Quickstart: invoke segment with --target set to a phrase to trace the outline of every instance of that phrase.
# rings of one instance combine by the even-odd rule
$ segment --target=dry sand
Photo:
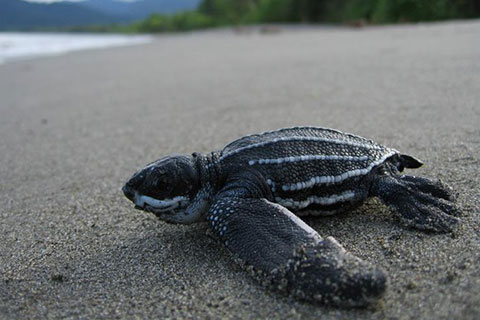
[[[278,33],[220,31],[162,36],[147,45],[71,53],[63,56],[8,63],[0,67],[0,319],[55,318],[87,319],[136,318],[178,318],[391,319],[480,319],[479,153],[480,131],[480,21],[354,29],[320,28],[283,29]],[[414,174],[440,178],[459,191],[459,203],[464,213],[463,224],[456,236],[424,233],[400,227],[385,207],[373,199],[351,214],[305,220],[324,236],[333,235],[352,253],[382,266],[390,274],[390,284],[383,301],[366,309],[345,310],[299,302],[265,290],[233,263],[227,251],[205,235],[206,224],[186,226],[167,225],[133,209],[119,189],[133,171],[148,162],[168,153],[209,152],[244,134],[295,125],[314,125],[332,127],[365,136],[423,159],[427,165]]]

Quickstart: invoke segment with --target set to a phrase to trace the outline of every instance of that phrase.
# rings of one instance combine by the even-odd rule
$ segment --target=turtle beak
[[[141,170],[136,172],[125,184],[122,189],[122,190],[124,194],[129,200],[134,201],[135,194],[137,189],[138,191],[141,186],[142,186],[146,178],[146,171],[147,170],[143,169]]]
[[[134,198],[135,194],[131,188],[127,184],[122,187],[122,190],[124,194],[129,200],[134,201]]]
[[[122,187],[122,190],[125,196],[134,203],[134,209],[144,211],[144,207],[140,206],[135,203],[135,192],[127,185],[126,185]]]

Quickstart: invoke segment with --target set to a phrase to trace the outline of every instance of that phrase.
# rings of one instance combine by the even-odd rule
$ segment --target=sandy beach
[[[441,23],[359,28],[282,28],[268,33],[225,30],[157,36],[150,44],[74,52],[59,56],[9,62],[0,66],[0,319],[159,319],[164,318],[255,319],[480,319],[480,157],[480,20]],[[122,184],[135,170],[164,155],[172,153],[210,152],[245,134],[298,125],[316,125],[359,134],[424,160],[425,167],[407,173],[441,179],[459,192],[458,203],[463,213],[462,224],[456,234],[431,234],[401,227],[388,209],[373,198],[353,213],[304,220],[323,236],[334,236],[346,249],[365,260],[376,263],[389,273],[389,287],[382,301],[365,309],[342,309],[304,303],[264,289],[232,261],[228,252],[206,235],[207,225],[170,226],[134,209],[121,192]]]

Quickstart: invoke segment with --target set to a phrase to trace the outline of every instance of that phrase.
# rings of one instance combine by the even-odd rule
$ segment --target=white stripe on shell
[[[343,182],[343,181],[352,177],[365,175],[369,173],[373,168],[383,162],[388,158],[398,152],[396,150],[392,150],[376,161],[372,162],[368,167],[361,169],[357,169],[345,172],[339,175],[333,176],[315,176],[308,180],[291,184],[287,184],[282,186],[282,191],[294,191],[298,190],[311,188],[316,185],[329,184],[337,184]]]
[[[341,202],[345,202],[351,200],[355,198],[355,194],[352,190],[347,190],[340,194],[336,194],[325,197],[313,196],[308,197],[304,200],[299,201],[291,199],[285,199],[278,197],[275,198],[276,202],[280,204],[289,208],[296,209],[302,209],[307,207],[312,204],[327,205],[332,205]]]
[[[343,145],[353,146],[360,147],[372,150],[382,150],[386,148],[383,147],[367,140],[365,143],[363,143],[338,139],[319,137],[293,136],[291,137],[284,137],[276,138],[271,140],[258,143],[239,148],[223,155],[218,159],[221,161],[230,156],[246,150],[264,146],[275,143],[280,142],[305,141],[333,143]],[[372,143],[370,144],[366,142]]]
[[[274,183],[271,179],[267,179],[266,182],[270,187],[272,191],[272,192],[276,192],[276,186],[275,181]]]
[[[144,207],[145,203],[146,204],[156,209],[160,209],[171,210],[177,208],[180,204],[181,201],[188,201],[188,198],[184,196],[178,196],[171,199],[168,199],[160,200],[144,195],[143,195],[136,193],[134,199],[135,204],[140,207]]]
[[[248,162],[250,166],[257,164],[280,164],[290,162],[308,161],[315,160],[328,160],[351,161],[365,161],[370,158],[367,156],[358,156],[326,155],[303,155],[301,156],[295,156],[287,157],[272,159],[253,159]]]
[[[286,208],[276,203],[273,203],[267,200],[263,199],[263,201],[270,205],[275,207],[282,213],[286,216],[293,222],[302,229],[317,243],[321,241],[322,241],[322,237],[313,229],[309,226],[302,220]]]

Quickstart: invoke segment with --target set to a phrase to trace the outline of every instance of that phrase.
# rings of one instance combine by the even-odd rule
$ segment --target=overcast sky
[[[73,2],[84,1],[86,0],[22,0],[25,1],[30,2],[47,3],[59,2],[66,1]],[[138,0],[115,0],[113,1],[118,1],[129,2],[140,1]]]
[[[64,0],[24,0],[22,1],[33,2],[37,2],[48,3],[57,2],[66,1]],[[81,0],[68,0],[71,1],[83,1]]]

